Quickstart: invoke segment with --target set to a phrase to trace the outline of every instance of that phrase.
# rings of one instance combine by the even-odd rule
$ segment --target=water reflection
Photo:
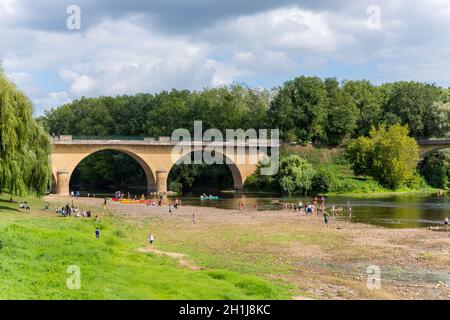
[[[350,202],[352,209],[352,214],[351,221],[379,225],[391,228],[410,228],[431,226],[441,224],[446,216],[450,216],[450,199],[448,196],[443,198],[438,198],[434,195],[399,195],[373,198],[369,197],[346,197],[340,196],[326,197],[326,204],[329,208],[333,205],[337,208],[343,208],[339,213],[343,219],[350,220],[346,202]],[[221,194],[220,200],[201,200],[196,196],[186,196],[181,198],[184,204],[188,205],[212,207],[228,209],[238,209],[241,202],[246,209],[252,209],[255,204],[258,210],[281,210],[283,203],[297,203],[300,201],[304,203],[312,202],[314,199],[301,197],[281,197],[277,195],[243,194]]]
[[[350,220],[347,207],[347,202],[350,202],[352,209],[352,214],[351,221],[371,224],[383,226],[390,228],[408,228],[434,226],[442,224],[445,217],[450,217],[450,196],[447,194],[444,198],[439,198],[434,194],[411,194],[407,195],[400,195],[379,197],[363,196],[354,197],[340,196],[326,197],[326,204],[329,209],[332,205],[343,210],[338,213],[342,219]],[[199,195],[186,195],[179,197],[184,205],[221,208],[226,209],[238,209],[241,202],[246,210],[252,210],[255,205],[258,211],[269,210],[281,210],[283,203],[297,203],[300,201],[304,203],[312,202],[313,198],[297,197],[284,197],[274,194],[264,194],[220,193],[220,200],[200,200]],[[113,196],[109,193],[96,193],[96,197]],[[173,200],[177,197],[168,197]]]

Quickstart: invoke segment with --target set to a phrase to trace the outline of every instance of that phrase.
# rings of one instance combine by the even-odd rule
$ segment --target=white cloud
[[[184,32],[178,27],[168,30],[157,23],[158,17],[146,24],[142,22],[155,13],[148,12],[138,16],[125,12],[117,17],[118,9],[109,15],[106,7],[104,15],[93,14],[96,18],[103,16],[102,20],[91,20],[87,28],[80,31],[31,28],[22,19],[33,16],[25,7],[26,0],[3,0],[0,4],[0,56],[10,77],[31,96],[40,110],[84,96],[130,94],[141,92],[154,92],[175,88],[198,89],[208,86],[227,84],[244,79],[268,87],[275,85],[270,79],[288,79],[295,75],[312,72],[333,77],[337,69],[341,78],[351,78],[354,73],[375,81],[414,80],[435,82],[450,85],[450,40],[448,33],[450,26],[450,3],[446,0],[433,0],[425,2],[417,0],[380,1],[376,0],[349,0],[343,5],[325,4],[326,0],[302,5],[279,7],[275,4],[255,11],[247,10],[245,14],[216,15],[219,20],[202,25]],[[381,30],[371,30],[366,27],[368,5],[377,4],[381,7]],[[61,83],[55,88],[56,79],[46,82],[42,73],[54,73]],[[120,8],[128,7],[121,3]]]

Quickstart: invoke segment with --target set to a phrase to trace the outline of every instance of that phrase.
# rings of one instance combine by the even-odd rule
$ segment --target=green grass
[[[221,269],[212,269],[196,271],[180,267],[177,262],[171,258],[137,252],[144,244],[136,239],[136,234],[144,234],[144,227],[138,224],[128,223],[117,217],[105,215],[98,224],[93,219],[57,218],[52,208],[49,212],[40,211],[43,201],[33,198],[28,198],[32,211],[26,212],[18,209],[18,205],[8,203],[9,195],[3,193],[0,197],[0,299],[282,299],[289,298],[290,292],[285,286],[275,284],[251,274],[251,269],[248,273]],[[66,271],[70,265],[77,265],[81,271],[81,290],[71,290],[66,287],[66,280],[72,275]],[[95,240],[94,231],[96,226],[100,227],[102,232],[100,240]],[[23,199],[17,198],[18,203]]]

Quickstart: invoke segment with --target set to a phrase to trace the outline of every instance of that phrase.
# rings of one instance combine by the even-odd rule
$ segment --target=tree
[[[324,122],[326,117],[325,104],[327,93],[323,81],[317,77],[308,77],[302,76],[290,81],[286,82],[278,91],[271,103],[269,111],[269,119],[273,127],[280,128],[281,138],[293,142],[300,142],[305,143],[321,141],[325,137]]]
[[[339,82],[334,78],[325,79],[325,86],[327,91],[326,108],[326,123],[325,127],[326,137],[326,143],[333,145],[337,145],[341,143],[344,138],[350,137],[353,131],[356,127],[356,123],[359,116],[359,111],[351,96],[339,86]]]
[[[290,194],[307,194],[311,189],[311,185],[314,174],[314,170],[311,164],[306,160],[296,155],[290,155],[281,159],[280,158],[280,163],[278,175],[278,180],[281,188],[283,192]]]
[[[414,137],[419,138],[427,138],[435,136],[440,136],[444,133],[439,130],[440,126],[440,121],[437,103],[443,99],[443,93],[442,89],[434,85],[415,82],[395,82],[397,83],[386,84],[381,87],[385,97],[383,108],[384,114],[384,123],[389,124],[400,123],[408,126],[410,130],[410,134]]]
[[[44,131],[41,127],[32,117],[32,107],[31,103],[25,95],[11,82],[6,78],[0,69],[0,181],[0,190],[6,190],[13,195],[22,195],[31,192],[41,195],[44,194],[51,180],[51,173],[49,157],[51,152],[51,144],[49,136]]]
[[[383,97],[379,88],[375,86],[365,79],[360,81],[345,81],[343,85],[343,90],[349,94],[359,110],[356,128],[353,133],[355,138],[364,135],[368,135],[373,126],[377,126],[380,122],[382,110]]]
[[[386,187],[393,188],[397,188],[413,178],[419,157],[419,150],[415,139],[408,136],[409,132],[408,127],[397,124],[387,128],[383,124],[377,129],[373,128],[370,132],[370,137],[361,137],[349,144],[346,151],[348,158],[352,164],[355,174],[364,174],[372,177]]]
[[[444,152],[438,151],[427,155],[420,165],[420,171],[427,182],[427,183],[436,188],[440,188],[444,189],[448,187],[450,177],[449,174],[450,164]]]
[[[333,188],[333,184],[335,183],[335,179],[334,174],[330,170],[322,169],[321,169],[314,175],[312,179],[311,188],[314,193],[326,193],[330,192]]]

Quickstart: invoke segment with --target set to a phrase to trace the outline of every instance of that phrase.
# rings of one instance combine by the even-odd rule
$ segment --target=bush
[[[306,160],[296,155],[291,155],[280,159],[280,163],[278,177],[279,184],[282,191],[288,194],[307,194],[311,189],[312,178],[314,175],[314,170],[311,164]]]
[[[313,192],[316,193],[327,193],[333,190],[334,183],[335,179],[334,173],[329,170],[323,169],[322,169],[315,174],[312,179],[312,183],[311,187]]]
[[[420,171],[423,176],[428,184],[436,188],[440,188],[444,189],[448,187],[450,175],[449,176],[450,165],[444,153],[439,151],[437,151],[425,157],[423,161],[420,165]]]
[[[407,126],[396,124],[388,128],[382,124],[378,129],[373,128],[370,133],[370,137],[361,137],[347,145],[347,156],[356,175],[367,175],[372,177],[382,185],[391,189],[395,189],[403,185],[414,176],[419,158],[418,145],[414,138],[409,137],[409,131]]]
[[[169,185],[169,190],[178,193],[176,194],[181,194],[183,189],[183,184],[179,182],[175,181],[171,181]]]

